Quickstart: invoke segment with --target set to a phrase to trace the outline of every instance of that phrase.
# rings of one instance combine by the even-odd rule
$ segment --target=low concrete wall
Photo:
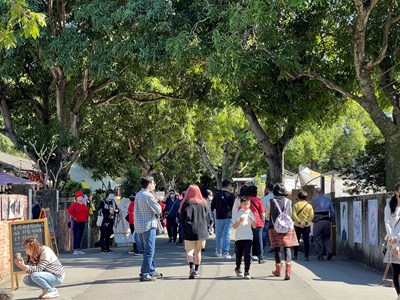
[[[381,252],[381,248],[386,232],[384,224],[384,209],[386,205],[386,199],[391,197],[394,194],[388,194],[385,193],[381,194],[367,195],[359,196],[339,198],[334,199],[336,215],[336,250],[338,255],[344,256],[379,270],[384,270],[385,266],[383,262],[383,256]],[[377,198],[378,202],[378,245],[370,245],[368,231],[368,200],[372,200]],[[361,201],[362,205],[362,243],[354,243],[354,230],[353,207],[354,201]],[[342,241],[341,224],[341,220],[342,216],[340,210],[340,203],[345,201],[348,205],[348,224],[347,241]]]

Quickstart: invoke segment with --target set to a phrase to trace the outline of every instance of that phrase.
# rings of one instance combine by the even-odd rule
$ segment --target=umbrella
[[[36,182],[32,181],[28,179],[21,178],[8,174],[4,173],[0,173],[0,185],[15,184],[39,184]]]

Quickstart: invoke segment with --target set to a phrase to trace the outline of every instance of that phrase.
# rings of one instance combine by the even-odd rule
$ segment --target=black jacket
[[[232,209],[234,204],[235,198],[233,194],[228,191],[223,190],[219,190],[215,192],[214,197],[212,201],[211,210],[216,210],[216,219],[231,219],[232,217]]]
[[[208,228],[209,218],[206,205],[202,205],[191,201],[187,201],[183,206],[181,214],[181,218],[183,225],[183,239],[186,240],[195,241],[200,240],[204,240],[208,238]]]

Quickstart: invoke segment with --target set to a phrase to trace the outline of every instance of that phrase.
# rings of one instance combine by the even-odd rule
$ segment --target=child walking
[[[251,250],[253,238],[253,233],[252,228],[256,228],[256,219],[255,215],[251,212],[250,207],[250,199],[246,196],[240,196],[240,209],[236,214],[233,221],[233,228],[236,229],[235,239],[236,255],[236,265],[235,272],[237,276],[247,279],[252,279],[249,273],[251,261]],[[240,268],[242,259],[244,255],[244,266],[245,264],[244,275]]]

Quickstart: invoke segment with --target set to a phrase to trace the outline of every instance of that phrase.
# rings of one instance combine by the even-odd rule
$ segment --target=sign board
[[[55,229],[53,221],[50,210],[49,208],[43,208],[41,211],[40,215],[40,219],[44,219],[43,218],[47,219],[48,231],[50,241],[49,245],[55,253],[59,256],[58,248],[57,245]]]
[[[51,239],[55,238],[56,236],[53,221],[51,216],[50,209],[48,208],[43,208],[41,211],[40,217],[41,219],[45,218],[47,219],[48,227],[48,231]]]
[[[26,257],[26,254],[23,245],[24,242],[28,237],[35,236],[41,244],[45,245],[49,245],[49,239],[47,219],[38,219],[34,220],[19,221],[9,222],[9,230],[10,252],[10,260],[11,276],[15,275],[18,287],[17,273],[25,273],[13,263],[17,257],[16,253],[21,253],[22,257]],[[12,277],[12,288],[14,288],[14,281]]]

